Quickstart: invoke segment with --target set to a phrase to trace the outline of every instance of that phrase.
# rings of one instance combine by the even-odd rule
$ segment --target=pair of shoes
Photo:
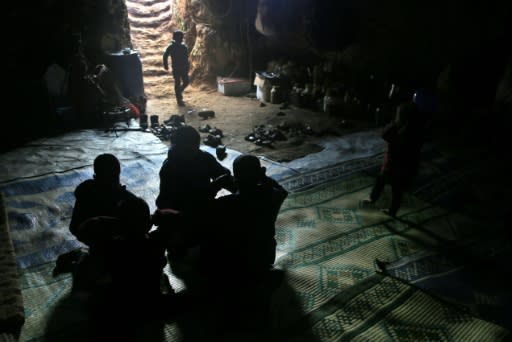
[[[211,129],[207,132],[215,136],[220,136],[221,138],[223,137],[223,133],[222,130],[219,129],[215,127],[213,128],[209,128]]]
[[[174,114],[176,115],[172,115],[169,119],[164,121],[164,124],[172,126],[180,126],[184,124],[185,124],[185,116],[183,115],[178,115]]]
[[[207,124],[202,126],[198,128],[199,132],[204,133],[209,133],[212,128]]]
[[[216,148],[216,155],[218,159],[222,161],[222,160],[226,158],[227,155],[226,150],[226,146],[224,145],[218,145]]]
[[[202,110],[198,112],[198,117],[199,115],[202,119],[206,119],[215,117],[215,112],[212,110]]]
[[[222,144],[220,136],[215,136],[211,134],[209,134],[203,141],[204,144],[212,147],[215,148],[220,145]]]

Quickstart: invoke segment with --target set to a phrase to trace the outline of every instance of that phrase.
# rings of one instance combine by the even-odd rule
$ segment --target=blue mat
[[[473,229],[461,230],[469,224],[478,230],[478,222],[438,206],[435,201],[448,197],[462,175],[472,170],[467,165],[446,167],[445,157],[434,150],[430,150],[412,192],[407,195],[399,215],[402,221],[391,219],[376,209],[362,206],[360,201],[367,197],[382,160],[382,152],[364,151],[359,157],[341,161],[332,160],[321,168],[299,173],[295,169],[267,161],[263,164],[291,193],[283,206],[276,225],[278,265],[287,269],[287,281],[299,298],[302,312],[311,318],[312,326],[305,325],[294,333],[301,333],[310,326],[317,339],[327,341],[356,338],[363,340],[399,340],[400,335],[420,341],[431,335],[442,340],[465,341],[471,336],[489,340],[502,340],[508,333],[500,327],[459,311],[396,279],[376,275],[373,261],[381,256],[392,262],[439,244],[439,241],[459,238]],[[68,227],[74,198],[73,191],[80,182],[92,176],[92,161],[97,151],[121,154],[122,170],[121,181],[137,194],[146,199],[153,209],[159,183],[158,172],[167,148],[152,141],[145,143],[139,135],[127,137],[126,144],[109,136],[98,137],[98,145],[89,139],[95,134],[87,132],[85,141],[78,133],[71,139],[73,146],[59,140],[29,148],[34,169],[11,168],[0,188],[5,194],[18,266],[22,274],[22,291],[24,298],[26,319],[21,340],[36,340],[42,338],[53,310],[60,307],[65,313],[72,280],[68,274],[53,277],[51,273],[57,256],[80,245],[69,232]],[[285,313],[288,303],[277,294],[272,306],[277,327],[292,326],[298,322],[290,322],[292,316]],[[172,324],[165,327],[165,340],[176,341],[180,339],[180,332]],[[84,320],[74,311],[65,316],[68,327],[79,327]],[[390,198],[386,191],[378,205],[386,208]],[[62,155],[68,148],[73,150],[73,157],[62,162]],[[224,162],[229,167],[237,152],[231,150]],[[134,141],[138,141],[142,148],[153,152],[138,152]],[[37,158],[43,146],[50,153]],[[13,154],[4,160],[15,160]],[[52,172],[52,164],[59,166]]]

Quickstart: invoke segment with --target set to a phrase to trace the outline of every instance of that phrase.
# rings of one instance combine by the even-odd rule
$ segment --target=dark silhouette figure
[[[391,216],[395,217],[399,209],[403,195],[416,175],[419,167],[421,149],[425,138],[426,115],[418,110],[417,105],[411,101],[403,104],[398,107],[394,121],[387,125],[384,129],[382,137],[387,143],[387,150],[385,154],[383,165],[370,194],[370,198],[364,202],[374,203],[378,200],[386,184],[391,185],[392,193],[390,208],[383,211]]]
[[[251,155],[241,155],[234,160],[233,167],[234,177],[239,191],[215,200],[214,213],[217,217],[226,218],[212,227],[205,227],[201,249],[201,267],[206,283],[203,287],[206,301],[211,301],[216,309],[214,316],[213,333],[222,335],[232,330],[249,331],[260,331],[268,329],[271,294],[283,281],[283,272],[272,269],[276,254],[275,223],[280,208],[288,192],[274,180],[265,175],[266,169],[261,166],[258,158]],[[225,279],[232,279],[235,272],[237,282],[226,282]],[[233,312],[241,313],[234,317]]]
[[[174,209],[184,213],[200,212],[211,203],[220,189],[224,188],[232,191],[234,188],[230,171],[219,163],[212,155],[207,152],[200,150],[200,135],[192,126],[184,126],[177,129],[171,137],[171,147],[159,173],[160,179],[160,191],[156,201],[157,208],[161,209],[168,208]]]
[[[189,83],[189,78],[188,74],[189,70],[188,52],[188,48],[183,41],[184,35],[182,31],[176,30],[173,34],[173,39],[164,52],[163,57],[163,65],[165,70],[168,70],[168,58],[171,57],[172,66],[172,70],[174,81],[175,94],[177,102],[179,106],[184,106],[183,97],[182,93]]]
[[[225,248],[214,248],[218,251],[213,253],[226,253],[225,257],[231,259],[229,263],[250,273],[267,271],[271,268],[275,260],[275,254],[276,242],[274,237],[275,233],[275,222],[282,203],[289,193],[273,179],[265,175],[266,169],[262,167],[258,158],[252,155],[240,155],[233,161],[233,172],[238,191],[229,195],[215,199],[215,210],[217,215],[226,218],[214,233],[212,239],[217,240],[215,245],[225,246]]]
[[[77,232],[78,226],[86,220],[93,217],[100,216],[106,216],[119,217],[119,208],[120,204],[123,200],[136,198],[136,196],[125,188],[127,187],[120,184],[120,174],[121,168],[119,160],[113,154],[101,154],[94,159],[94,172],[93,179],[86,180],[77,186],[74,193],[76,199],[69,228],[71,232],[81,241],[84,242],[81,237]]]
[[[174,274],[183,280],[187,290],[175,295],[183,301],[174,301],[173,305],[181,308],[178,323],[183,330],[185,335],[196,336],[197,340],[222,340],[228,336],[261,336],[272,328],[271,318],[269,315],[273,293],[284,283],[284,272],[273,269],[276,251],[275,230],[275,222],[281,206],[288,192],[271,178],[265,175],[266,169],[262,167],[257,156],[243,155],[236,158],[233,164],[234,179],[237,187],[237,192],[213,200],[199,212],[190,210],[188,214],[169,209],[158,209],[153,216],[154,222],[158,227],[157,231],[163,240],[167,242],[167,254],[171,268]],[[200,330],[188,325],[191,321],[195,322],[194,327],[201,326]]]
[[[195,223],[199,222],[192,217],[187,217],[178,211],[171,209],[157,209],[152,216],[153,223],[158,228],[152,232],[152,236],[160,242],[165,248],[168,261],[173,274],[183,280],[188,290],[194,290],[191,288],[199,284],[200,281],[196,280],[198,271],[200,228]]]
[[[148,333],[145,329],[147,324],[154,325],[163,319],[166,300],[162,293],[163,269],[167,263],[164,245],[149,232],[152,224],[149,206],[142,198],[132,197],[121,202],[119,218],[101,216],[88,219],[77,228],[78,233],[90,247],[89,253],[77,266],[74,272],[73,291],[87,293],[91,296],[91,314],[94,321],[92,333],[101,336],[123,337],[130,338]]]

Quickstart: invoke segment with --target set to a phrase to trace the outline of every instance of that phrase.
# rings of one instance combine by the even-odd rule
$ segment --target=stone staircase
[[[128,18],[130,26],[131,37],[133,48],[139,52],[143,69],[144,85],[145,93],[148,99],[158,99],[168,97],[172,94],[172,78],[171,74],[163,69],[162,56],[163,52],[169,43],[172,37],[170,24],[172,13],[171,0],[148,0],[144,1],[126,0],[126,4],[128,11]]]

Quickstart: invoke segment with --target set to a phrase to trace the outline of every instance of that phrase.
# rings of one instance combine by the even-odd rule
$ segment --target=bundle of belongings
[[[2,276],[0,284],[0,331],[2,335],[9,334],[16,337],[24,322],[25,318],[24,309],[19,277],[17,270],[16,258],[14,249],[10,235],[10,230],[4,200],[4,196],[0,192],[0,273]],[[3,337],[0,334],[0,341]]]

